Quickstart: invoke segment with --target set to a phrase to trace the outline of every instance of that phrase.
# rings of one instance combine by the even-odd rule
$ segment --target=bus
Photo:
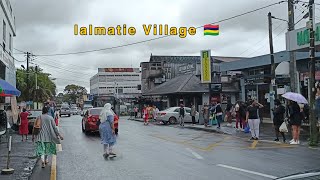
[[[120,115],[120,102],[118,98],[117,98],[113,95],[97,95],[93,96],[93,98],[92,103],[93,107],[103,107],[106,103],[110,103],[114,109],[114,112],[118,115]]]

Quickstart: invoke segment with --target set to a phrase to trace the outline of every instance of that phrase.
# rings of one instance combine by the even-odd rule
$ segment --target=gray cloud
[[[97,0],[86,1],[70,0],[66,1],[60,0],[51,1],[47,0],[38,1],[32,0],[27,1],[13,0],[12,5],[16,17],[17,35],[14,40],[14,47],[23,50],[32,52],[36,54],[45,54],[73,52],[112,47],[158,37],[153,35],[147,36],[143,33],[142,24],[167,24],[171,26],[199,26],[239,14],[277,1],[279,0],[261,0],[257,1],[245,0],[217,1],[207,0],[192,1],[188,0],[181,0],[173,1],[169,0],[157,1],[143,0],[138,3],[128,0],[124,0],[120,2]],[[287,13],[287,4],[285,3],[258,12],[225,22],[220,23],[220,35],[215,37],[204,36],[201,28],[197,30],[197,34],[183,39],[176,37],[170,37],[141,44],[115,49],[91,53],[68,56],[44,57],[39,57],[33,62],[38,64],[45,70],[57,78],[56,82],[59,90],[71,82],[84,86],[89,90],[89,78],[96,73],[98,67],[139,67],[141,61],[148,61],[151,53],[155,55],[198,55],[201,49],[211,49],[213,55],[228,56],[253,56],[268,53],[267,28],[267,14],[270,10],[275,16],[286,19]],[[113,26],[125,24],[136,27],[137,32],[136,36],[73,36],[73,25],[86,26],[90,24],[97,26]],[[285,50],[284,31],[274,41],[276,51]],[[275,22],[275,28],[278,24],[282,25],[274,31],[274,36],[286,28],[284,22]],[[17,59],[22,60],[26,58],[16,54]],[[304,20],[298,26],[304,26]],[[302,14],[297,10],[297,15]],[[20,66],[21,62],[15,65]],[[256,43],[264,39],[261,43]]]

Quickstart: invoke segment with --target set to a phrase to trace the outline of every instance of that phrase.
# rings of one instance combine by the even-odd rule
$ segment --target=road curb
[[[199,131],[211,132],[214,133],[223,134],[232,135],[232,133],[230,133],[222,131],[215,129],[206,128],[198,127],[188,126],[184,126],[184,128],[191,129]]]

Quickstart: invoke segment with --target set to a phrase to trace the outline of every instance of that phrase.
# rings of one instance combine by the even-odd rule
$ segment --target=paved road
[[[54,179],[56,170],[56,179],[63,180],[69,180],[73,179],[82,180],[120,179],[123,180],[166,179],[170,180],[183,179],[209,179],[215,179],[260,180],[269,179],[320,167],[320,150],[299,146],[294,146],[266,141],[250,141],[246,138],[238,138],[232,136],[198,131],[176,127],[161,126],[155,125],[144,126],[143,123],[126,120],[128,118],[121,118],[119,134],[116,150],[118,157],[111,160],[104,160],[102,156],[103,150],[98,134],[94,134],[87,136],[81,132],[81,116],[73,116],[71,117],[62,118],[60,125],[60,129],[64,135],[65,139],[62,144],[62,151],[57,154],[56,162],[56,166],[51,166],[41,169],[38,165],[35,169],[31,180],[38,180]]]

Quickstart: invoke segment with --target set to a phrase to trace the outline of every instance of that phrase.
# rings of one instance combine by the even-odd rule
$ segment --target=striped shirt
[[[53,118],[47,114],[44,114],[40,116],[41,120],[41,128],[40,132],[37,136],[36,138],[36,142],[40,141],[41,142],[52,142],[58,144],[60,143],[60,141],[58,137],[59,133],[57,128],[56,126]]]

